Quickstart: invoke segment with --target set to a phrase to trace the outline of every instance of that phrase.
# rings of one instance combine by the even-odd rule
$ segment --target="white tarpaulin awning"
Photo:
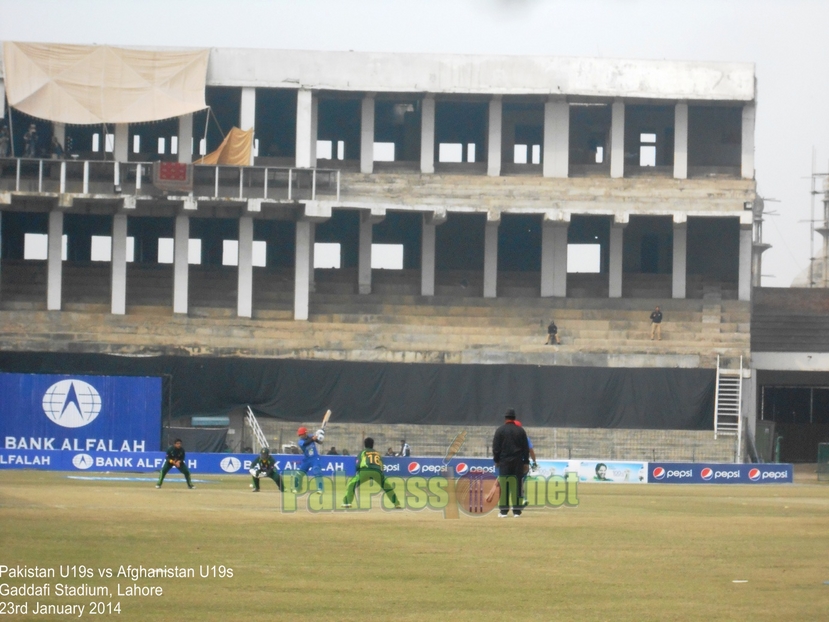
[[[70,124],[133,123],[155,121],[183,115],[206,108],[204,96],[209,50],[165,51],[150,51],[98,46],[4,42],[4,55],[6,96],[10,106],[33,117]]]

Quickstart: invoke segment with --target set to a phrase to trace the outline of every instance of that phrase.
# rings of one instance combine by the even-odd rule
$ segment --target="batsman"
[[[263,478],[270,478],[275,482],[280,491],[284,491],[282,479],[275,467],[275,459],[271,456],[268,448],[263,448],[260,452],[259,456],[252,464],[250,471],[252,479],[253,492],[260,492],[260,486],[259,480]]]
[[[384,477],[382,459],[378,451],[374,451],[374,438],[368,437],[364,439],[364,449],[358,456],[356,462],[356,474],[348,482],[346,495],[342,507],[347,508],[351,507],[357,486],[369,481],[374,481],[383,489],[393,503],[396,509],[401,509],[393,487]]]

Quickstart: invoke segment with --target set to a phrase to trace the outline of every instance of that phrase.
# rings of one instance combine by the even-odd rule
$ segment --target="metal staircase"
[[[741,400],[742,394],[743,356],[739,360],[739,369],[725,368],[718,354],[717,363],[714,426],[715,438],[722,436],[735,436],[737,444],[736,461],[741,463],[742,433]]]
[[[254,446],[254,452],[257,453],[264,448],[269,448],[269,445],[265,436],[250,406],[247,406],[247,414],[245,418],[245,422],[250,429],[255,441],[259,444],[258,448]]]

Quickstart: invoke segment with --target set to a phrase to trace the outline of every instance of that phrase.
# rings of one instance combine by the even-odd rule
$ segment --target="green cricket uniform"
[[[354,499],[356,487],[361,484],[370,480],[377,482],[384,490],[394,504],[397,505],[398,501],[392,485],[386,481],[383,472],[383,466],[380,453],[373,449],[364,449],[358,456],[356,462],[357,474],[348,481],[347,493],[344,500],[344,505],[350,505]]]
[[[263,474],[274,481],[278,487],[280,491],[284,490],[281,476],[275,468],[275,461],[272,456],[262,457],[261,455],[251,464],[251,470],[257,473],[257,475],[252,476],[253,487],[255,491],[259,491],[260,487],[259,479],[258,475]]]
[[[183,447],[176,447],[173,445],[168,448],[166,452],[166,459],[161,469],[161,473],[157,483],[157,487],[161,486],[166,475],[174,465],[184,476],[189,488],[194,488],[191,481],[191,475],[185,460],[185,451]]]

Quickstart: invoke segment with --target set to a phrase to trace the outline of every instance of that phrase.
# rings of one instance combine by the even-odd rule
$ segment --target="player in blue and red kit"
[[[299,428],[297,432],[299,437],[298,445],[304,456],[302,461],[294,478],[294,489],[299,489],[299,472],[305,473],[308,476],[314,476],[317,486],[317,493],[322,494],[323,490],[323,484],[321,476],[321,470],[319,462],[319,451],[316,445],[322,443],[324,436],[323,430],[319,430],[313,435],[309,435],[307,428],[303,426]]]

